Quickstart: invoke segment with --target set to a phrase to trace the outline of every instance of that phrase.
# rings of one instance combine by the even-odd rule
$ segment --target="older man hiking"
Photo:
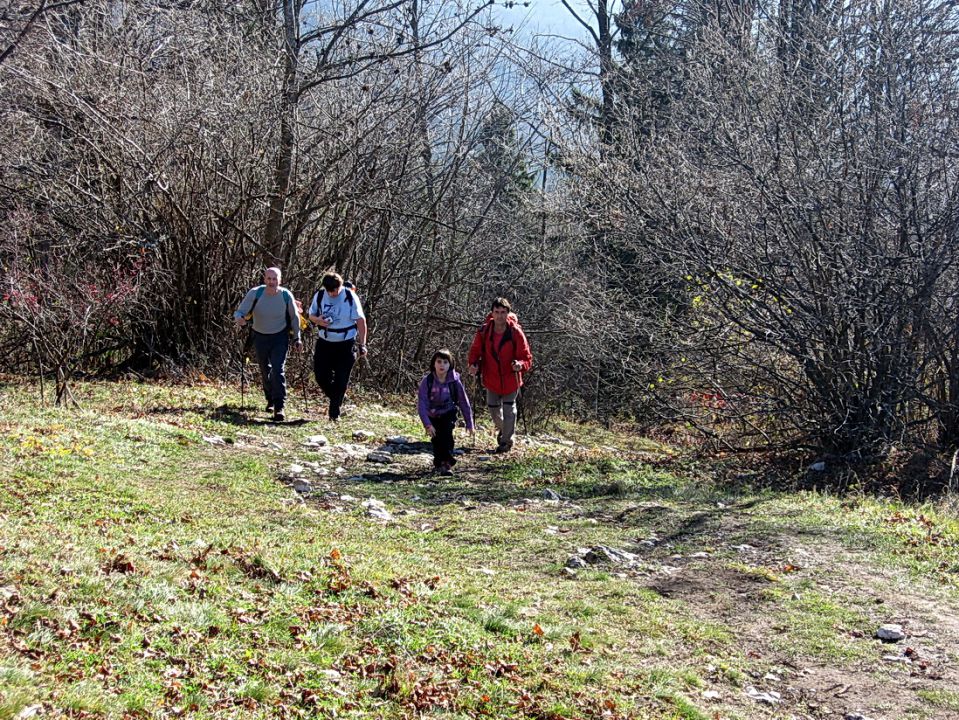
[[[287,393],[285,373],[285,364],[292,338],[296,349],[302,348],[300,333],[300,315],[293,294],[287,289],[280,286],[281,270],[277,267],[269,267],[264,273],[264,283],[248,291],[234,314],[236,327],[244,327],[250,319],[253,324],[253,344],[261,374],[267,412],[272,413],[274,421],[285,421],[284,407]]]
[[[468,354],[468,373],[475,376],[479,371],[487,397],[487,405],[494,424],[498,431],[496,453],[504,453],[512,450],[516,419],[515,404],[522,382],[522,373],[529,371],[532,365],[532,356],[527,339],[507,299],[499,297],[492,302],[490,313],[475,335]]]

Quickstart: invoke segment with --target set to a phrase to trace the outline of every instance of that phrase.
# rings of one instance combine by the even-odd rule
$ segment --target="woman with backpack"
[[[457,462],[453,456],[454,444],[453,432],[457,418],[457,407],[461,411],[468,431],[472,432],[474,428],[472,410],[465,387],[455,369],[455,365],[451,352],[446,349],[440,349],[433,353],[430,364],[430,369],[420,383],[418,393],[418,412],[427,433],[431,437],[434,459],[434,467],[441,475],[452,475],[452,466]]]

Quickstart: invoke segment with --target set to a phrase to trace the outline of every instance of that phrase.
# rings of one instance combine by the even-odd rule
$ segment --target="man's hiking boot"
[[[276,422],[282,422],[286,420],[283,410],[276,410],[273,415],[273,420]]]
[[[453,472],[450,463],[442,463],[438,469],[438,473],[443,476],[452,476]]]
[[[502,454],[507,453],[511,451],[513,446],[513,441],[507,441],[505,442],[500,442],[493,452],[496,454]]]
[[[274,413],[275,408],[274,407],[273,403],[269,403],[266,407],[266,412],[271,414]]]

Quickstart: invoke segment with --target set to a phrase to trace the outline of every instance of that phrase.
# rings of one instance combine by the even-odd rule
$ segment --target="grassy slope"
[[[0,719],[28,712],[79,717],[403,717],[422,712],[451,717],[585,717],[690,718],[818,717],[815,703],[793,701],[788,712],[747,699],[744,690],[808,664],[887,673],[871,633],[889,614],[877,606],[869,577],[947,604],[957,599],[959,524],[947,513],[860,498],[852,502],[814,494],[791,495],[716,487],[704,469],[662,461],[669,453],[636,440],[592,430],[588,441],[620,450],[578,450],[552,443],[486,464],[469,457],[458,477],[438,483],[413,464],[357,483],[343,481],[358,470],[346,464],[342,478],[318,483],[321,491],[304,504],[277,478],[293,459],[325,461],[326,455],[303,452],[301,438],[319,431],[342,443],[359,427],[384,435],[416,432],[411,407],[389,412],[368,403],[334,429],[321,422],[298,426],[242,425],[214,408],[240,399],[224,389],[92,384],[79,388],[85,410],[70,412],[38,407],[34,387],[0,387],[0,456],[7,478],[0,492]],[[562,564],[578,546],[632,547],[650,536],[659,540],[644,559],[650,572],[587,570],[570,577]],[[959,708],[959,695],[932,679],[896,707],[898,717],[943,717]],[[380,498],[398,515],[395,523],[378,524],[345,495]],[[547,486],[570,499],[558,504],[541,500]],[[201,440],[213,432],[235,442],[224,448]]]

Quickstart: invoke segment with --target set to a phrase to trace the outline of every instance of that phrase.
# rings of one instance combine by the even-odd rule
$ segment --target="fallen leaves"
[[[131,560],[125,554],[117,554],[101,567],[105,573],[112,573],[131,574],[136,572],[136,568]]]

